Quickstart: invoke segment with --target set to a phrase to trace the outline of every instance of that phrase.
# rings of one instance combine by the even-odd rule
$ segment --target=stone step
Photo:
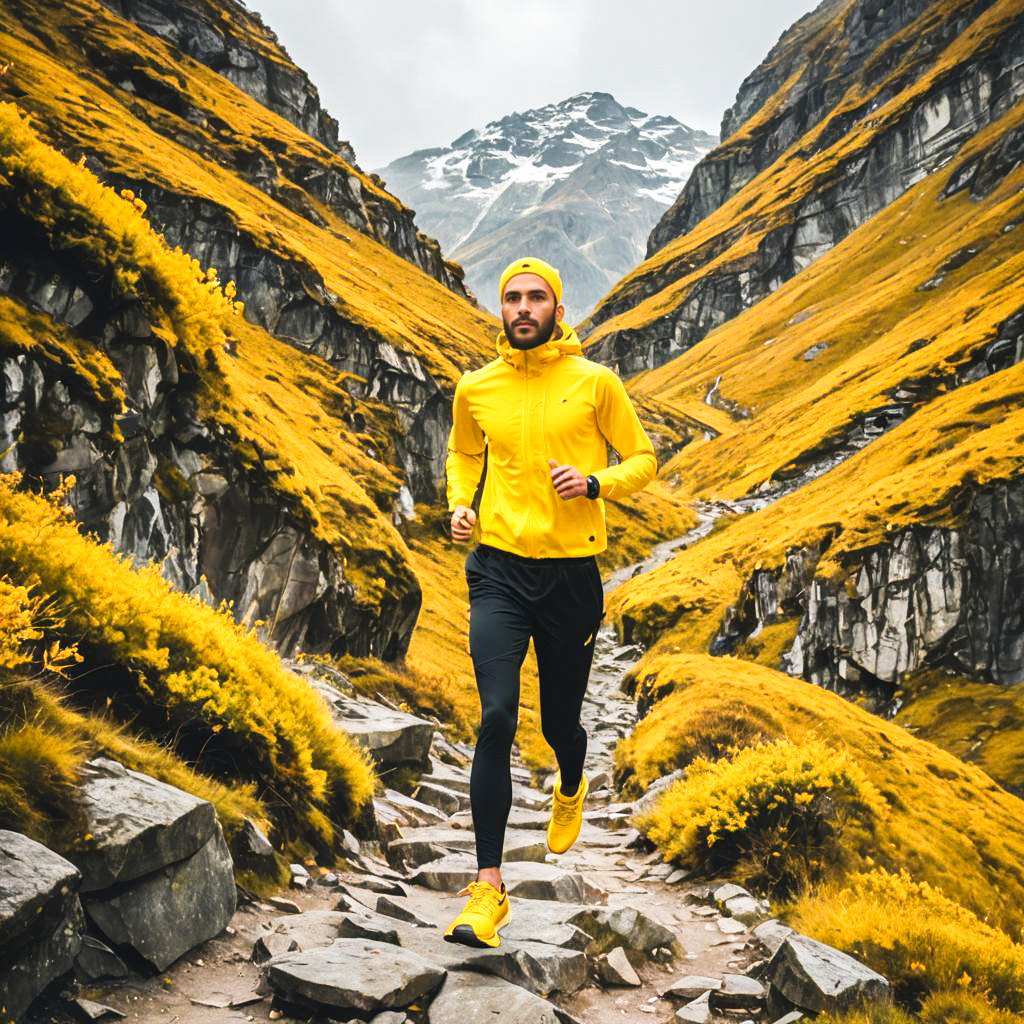
[[[579,874],[566,871],[551,864],[522,861],[502,865],[502,876],[510,895],[528,899],[556,900],[580,903],[601,897],[603,893]],[[477,874],[476,859],[470,856],[454,854],[421,866],[411,879],[413,883],[441,892],[456,893],[475,879]]]

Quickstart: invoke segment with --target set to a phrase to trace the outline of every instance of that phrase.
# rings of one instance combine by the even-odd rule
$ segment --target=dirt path
[[[511,895],[512,921],[503,933],[502,955],[540,946],[535,940],[552,941],[549,924],[558,918],[558,904],[588,904],[639,911],[638,924],[622,945],[640,945],[645,921],[666,927],[677,943],[673,955],[663,947],[630,951],[641,985],[611,985],[598,980],[596,958],[590,957],[585,985],[578,989],[560,960],[532,988],[577,1020],[593,1024],[626,1020],[670,1021],[701,1018],[674,1016],[685,1000],[662,996],[666,989],[684,976],[741,974],[765,953],[747,927],[715,906],[708,883],[686,881],[656,854],[639,850],[627,819],[633,805],[616,804],[610,781],[615,744],[635,722],[635,705],[620,692],[621,678],[641,652],[618,645],[611,627],[600,630],[583,720],[590,737],[586,769],[593,783],[580,840],[560,858],[546,852],[544,837],[550,796],[531,787],[525,769],[517,764],[514,805],[506,840],[505,872]],[[261,938],[276,953],[294,939],[301,949],[328,944],[337,933],[310,928],[308,911],[363,911],[403,929],[398,941],[448,967],[450,978],[476,952],[442,942],[440,931],[461,908],[464,898],[453,895],[474,873],[468,791],[470,748],[434,738],[431,775],[423,776],[417,802],[390,790],[378,804],[378,817],[395,821],[389,850],[362,849],[360,855],[335,869],[335,885],[318,883],[279,894],[304,912],[300,918],[266,902],[239,907],[228,932],[193,951],[161,976],[96,987],[84,994],[147,1024],[221,1024],[226,1021],[309,1020],[315,1015],[277,1010],[270,996],[256,997],[262,971],[251,959],[254,945]],[[709,506],[690,535],[666,545],[638,569],[642,572],[708,531],[718,514]],[[705,1016],[705,1021],[758,1019],[757,1012]],[[609,580],[610,587],[633,573],[628,569]],[[414,929],[400,918],[418,918],[424,927]],[[476,969],[506,969],[481,962]],[[420,1012],[408,1020],[431,1020]],[[227,1005],[250,997],[249,1005]]]

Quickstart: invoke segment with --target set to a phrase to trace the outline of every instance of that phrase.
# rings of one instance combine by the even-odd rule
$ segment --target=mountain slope
[[[416,208],[418,221],[439,238],[446,252],[465,267],[467,282],[487,308],[496,309],[495,291],[500,270],[519,253],[532,252],[558,265],[566,282],[567,320],[577,322],[612,283],[635,266],[650,227],[676,195],[698,159],[718,140],[667,117],[622,107],[608,93],[588,92],[548,106],[512,115],[466,133],[446,147],[419,151],[394,161],[379,172],[392,190]]]
[[[926,175],[944,166],[981,127],[1000,116],[1021,94],[1018,68],[1024,49],[1024,24],[1018,4],[991,2],[918,2],[882,9],[873,3],[826,3],[788,32],[764,66],[747,81],[725,126],[729,133],[723,144],[698,165],[678,201],[651,236],[652,255],[601,300],[589,323],[581,328],[588,354],[630,373],[659,365],[705,337],[711,330],[768,295]]]

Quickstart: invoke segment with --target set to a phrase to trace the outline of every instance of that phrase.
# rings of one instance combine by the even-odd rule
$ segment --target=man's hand
[[[460,542],[466,542],[470,540],[477,517],[475,511],[469,507],[458,505],[454,510],[451,520],[451,533],[454,540]]]
[[[548,459],[553,486],[563,501],[586,495],[587,491],[586,479],[575,466],[567,465],[560,465],[553,459]]]

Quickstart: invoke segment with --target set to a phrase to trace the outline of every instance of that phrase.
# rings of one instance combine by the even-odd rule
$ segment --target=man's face
[[[553,292],[545,280],[538,275],[530,273],[523,273],[512,276],[506,284],[502,300],[502,316],[506,336],[515,348],[531,348],[543,343],[552,336],[557,322],[564,314],[564,307],[556,305]]]

